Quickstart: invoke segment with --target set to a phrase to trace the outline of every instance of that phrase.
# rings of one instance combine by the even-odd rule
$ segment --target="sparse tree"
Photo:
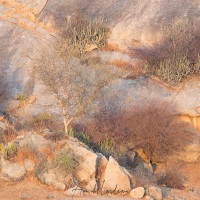
[[[55,96],[62,111],[63,121],[66,134],[71,122],[76,118],[88,112],[92,102],[96,99],[101,89],[107,85],[117,77],[119,76],[119,70],[114,70],[104,63],[101,62],[100,59],[95,57],[91,58],[87,58],[84,63],[85,64],[81,63],[79,59],[75,58],[70,54],[64,56],[60,54],[60,51],[55,48],[44,52],[40,57],[36,59],[34,66],[36,76],[46,87],[47,91],[51,93]],[[58,44],[57,47],[61,47]]]

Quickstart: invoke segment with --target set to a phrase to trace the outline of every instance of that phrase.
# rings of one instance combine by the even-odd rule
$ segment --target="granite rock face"
[[[80,1],[77,0],[73,1],[68,1],[62,0],[58,3],[53,0],[49,0],[46,6],[41,13],[41,16],[45,17],[50,16],[54,16],[56,24],[62,25],[67,14],[68,15],[73,15],[77,10],[77,6],[79,9],[79,11],[84,13],[90,17],[103,16],[107,19],[109,24],[112,28],[112,32],[110,38],[109,37],[110,42],[117,44],[120,48],[125,49],[132,43],[139,46],[146,45],[151,45],[159,39],[159,35],[160,25],[166,23],[175,17],[187,16],[199,20],[200,15],[199,13],[200,5],[198,0],[190,1],[188,0],[183,2],[180,0],[174,0],[167,2],[164,0],[146,0],[142,1],[138,0],[128,0],[124,1],[118,0],[114,1],[110,0],[106,1],[102,0],[95,0],[91,2],[90,0]]]
[[[60,109],[57,106],[54,97],[44,93],[44,87],[36,81],[32,69],[36,57],[46,49],[51,47],[58,35],[58,29],[63,27],[66,16],[76,14],[77,8],[87,16],[92,18],[104,15],[108,22],[111,32],[108,41],[113,44],[117,44],[120,50],[127,50],[130,46],[143,47],[149,47],[159,40],[161,24],[167,23],[176,16],[186,16],[189,18],[194,18],[197,25],[200,21],[200,4],[198,0],[190,1],[172,0],[170,3],[163,0],[158,1],[154,0],[149,1],[129,0],[124,1],[118,0],[114,1],[110,0],[106,1],[100,0],[96,0],[92,1],[88,0],[84,1],[59,1],[47,0],[38,1],[28,0],[17,0],[4,3],[0,2],[0,44],[2,48],[0,50],[0,69],[3,76],[3,86],[6,87],[6,92],[9,97],[9,101],[0,101],[0,110],[17,111],[18,115],[32,114],[36,114],[44,111],[49,112],[60,113]],[[185,84],[183,88],[175,90],[167,87],[158,81],[140,77],[137,79],[118,79],[112,86],[107,89],[110,96],[106,99],[113,99],[112,95],[116,93],[115,101],[119,106],[123,105],[123,109],[131,109],[133,106],[145,108],[151,104],[155,106],[155,101],[165,105],[169,104],[168,110],[173,113],[177,114],[199,115],[195,109],[200,106],[198,100],[200,96],[198,79],[192,80]],[[119,58],[125,61],[135,61],[129,55],[117,53],[113,53],[108,56],[105,52],[101,52],[96,54],[104,60]],[[23,108],[20,103],[13,99],[19,94],[23,94],[27,96],[27,104]],[[26,3],[26,9],[21,9],[21,3]],[[49,23],[55,26],[53,30],[46,25]]]

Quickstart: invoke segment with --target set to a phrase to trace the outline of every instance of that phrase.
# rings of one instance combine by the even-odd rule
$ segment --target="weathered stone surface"
[[[103,177],[104,182],[102,190],[103,191],[111,190],[112,191],[116,190],[117,191],[125,191],[129,192],[131,190],[130,181],[128,176],[126,173],[125,174],[123,169],[110,155],[109,159],[104,175],[104,179]]]
[[[57,189],[61,190],[65,190],[66,186],[65,184],[58,181],[57,178],[56,174],[51,172],[48,172],[48,171],[44,173],[43,174],[38,176],[38,179],[43,183],[49,186],[52,186],[56,188]]]
[[[55,184],[55,189],[61,190],[65,190],[66,189],[66,185],[64,183],[58,182]]]
[[[65,149],[66,149],[71,152],[74,158],[78,163],[75,174],[76,179],[82,184],[83,184],[83,188],[88,187],[86,188],[91,190],[95,187],[96,183],[96,169],[97,155],[93,152],[86,146],[81,143],[76,139],[72,138],[69,138],[66,142]]]
[[[150,1],[146,0],[142,2],[138,0],[134,1],[129,0],[125,1],[118,0],[114,2],[110,0],[106,2],[94,0],[92,3],[88,0],[80,3],[76,0],[72,2],[64,1],[55,2],[51,0],[47,2],[44,0],[40,1],[26,0],[17,0],[22,3],[26,3],[36,13],[40,13],[41,19],[55,18],[56,23],[62,26],[65,22],[66,15],[70,15],[77,11],[77,4],[80,10],[84,10],[85,14],[93,17],[93,15],[97,16],[104,15],[109,22],[108,25],[113,27],[111,31],[110,40],[114,43],[118,44],[121,49],[129,47],[133,42],[139,44],[139,46],[149,46],[159,38],[159,34],[160,24],[166,23],[174,17],[175,10],[179,16],[195,17],[196,21],[200,21],[199,2],[198,0],[192,2],[186,1],[183,5],[180,0],[173,0],[169,3],[163,0],[159,1],[153,0]],[[13,107],[9,107],[9,102],[0,102],[0,109],[4,110],[8,108],[11,110],[18,108],[18,114],[24,115],[25,113],[36,114],[46,109],[55,113],[60,113],[60,110],[51,106],[53,103],[55,106],[55,99],[49,96],[45,96],[41,85],[36,82],[32,72],[32,66],[34,59],[42,49],[54,42],[56,34],[50,32],[36,23],[37,31],[31,31],[21,27],[15,26],[5,19],[0,19],[0,43],[2,47],[0,54],[0,68],[2,73],[6,75],[4,81],[7,87],[8,93],[11,98],[20,93],[29,96],[33,95],[37,97],[37,101],[32,105],[28,105],[26,109],[20,108],[17,104]],[[134,105],[144,107],[157,101],[167,103],[169,103],[169,111],[193,115],[198,114],[194,109],[200,106],[198,100],[200,96],[199,82],[189,82],[182,91],[174,91],[155,82],[140,78],[136,80],[120,80],[114,84],[113,88],[107,88],[110,94],[116,93],[119,94],[120,104],[129,108]],[[124,61],[131,61],[130,55],[126,55],[118,52],[109,53],[105,52],[99,52],[99,56],[106,60],[119,58]],[[2,8],[4,4],[0,4]],[[101,9],[98,8],[101,4]]]
[[[188,146],[187,146],[182,150],[174,153],[172,156],[172,157],[178,159],[176,160],[184,161],[186,163],[191,163],[200,162],[200,144],[192,144]]]
[[[96,154],[98,155],[97,162],[97,171],[98,169],[97,174],[97,178],[99,181],[100,187],[100,189],[103,184],[104,180],[104,176],[105,172],[108,162],[107,158],[100,153]]]
[[[33,172],[35,167],[35,163],[32,161],[28,159],[25,159],[24,162],[24,166],[27,172],[28,171],[29,172]]]
[[[7,180],[14,181],[22,180],[25,176],[26,175],[26,171],[24,167],[16,163],[13,163],[9,161],[5,160],[2,157],[1,162],[1,177]]]
[[[149,188],[148,189],[148,195],[152,197],[153,199],[158,200],[162,200],[162,192],[160,188],[153,186]]]
[[[139,199],[143,198],[143,197],[145,193],[145,191],[143,187],[138,187],[133,189],[132,189],[130,193],[130,196],[134,198]]]
[[[18,135],[16,138],[16,140],[22,140],[26,137],[23,135]]]
[[[38,14],[42,11],[45,6],[47,2],[47,0],[17,0],[18,2],[23,3],[28,7],[29,7],[34,14]]]
[[[148,200],[154,200],[152,197],[148,196],[146,196],[145,199]]]
[[[169,195],[168,194],[167,199],[180,200],[184,200],[182,199],[189,200],[199,200],[199,195],[192,192],[185,191],[183,190],[171,189]]]
[[[160,38],[160,33],[159,31],[161,27],[160,24],[164,24],[168,22],[176,16],[175,14],[176,12],[178,17],[185,16],[195,18],[199,18],[199,0],[192,1],[185,1],[183,5],[182,0],[174,0],[170,1],[170,3],[163,0],[158,1],[154,0],[143,0],[142,2],[138,0],[132,1],[131,0],[125,1],[118,0],[114,1],[110,0],[106,1],[100,0],[95,0],[91,2],[90,0],[85,0],[84,2],[74,1],[69,4],[63,0],[58,3],[52,0],[50,0],[42,12],[40,16],[49,16],[53,15],[55,19],[56,23],[62,26],[67,15],[72,15],[77,9],[78,6],[80,10],[84,10],[85,15],[94,16],[104,16],[108,21],[110,26],[112,27],[111,35],[108,42],[116,44],[122,49],[126,49],[132,45],[142,46],[145,45],[149,46],[156,42]],[[101,6],[101,9],[98,7]]]
[[[49,147],[53,145],[53,143],[51,141],[47,140],[42,136],[41,135],[29,132],[24,135],[24,139],[22,139],[19,141],[19,145],[22,146],[29,144],[32,148],[38,148],[41,147],[39,148],[43,147],[41,148],[45,147]]]
[[[0,121],[0,129],[5,130],[7,129],[6,124]]]

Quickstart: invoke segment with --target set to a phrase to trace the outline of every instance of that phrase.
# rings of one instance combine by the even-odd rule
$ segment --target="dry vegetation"
[[[34,69],[36,74],[36,78],[43,84],[46,86],[48,92],[56,97],[58,104],[62,110],[63,122],[65,130],[65,133],[68,133],[68,129],[71,123],[74,119],[83,115],[91,110],[90,104],[91,105],[98,95],[100,90],[105,87],[116,78],[119,76],[120,70],[113,70],[99,59],[94,57],[92,58],[83,57],[87,54],[86,45],[92,45],[93,43],[99,47],[103,46],[105,43],[106,35],[108,31],[104,23],[104,19],[100,19],[89,21],[79,16],[79,18],[71,19],[68,22],[68,28],[61,41],[58,41],[54,47],[48,51],[42,52],[41,56],[36,59],[34,65]],[[82,66],[77,57],[84,63]]]
[[[200,70],[199,54],[200,52],[200,42],[199,31],[198,27],[195,27],[194,22],[187,19],[181,18],[175,18],[172,22],[167,25],[163,26],[162,31],[162,41],[158,44],[151,48],[146,48],[140,49],[136,48],[132,48],[132,52],[146,62],[146,67],[149,74],[153,74],[160,77],[164,81],[168,82],[170,84],[176,84],[180,82],[185,78],[190,75],[194,75],[199,74]]]
[[[37,154],[35,150],[29,146],[28,145],[24,145],[26,146],[23,146],[19,148],[18,149],[15,155],[14,156],[13,160],[18,163],[23,164],[24,160],[27,159],[28,159],[34,162],[35,163],[37,163],[39,159],[37,156]]]
[[[188,128],[188,124],[182,123],[177,125],[172,123],[174,118],[171,114],[167,112],[167,109],[162,107],[163,106],[153,108],[151,105],[150,107],[141,109],[130,110],[125,113],[115,110],[115,114],[107,110],[106,112],[102,111],[96,115],[96,120],[93,120],[93,122],[89,123],[85,126],[85,132],[90,133],[91,139],[97,142],[100,141],[104,138],[112,139],[118,146],[126,147],[126,151],[132,150],[143,149],[149,161],[150,162],[154,163],[166,160],[167,157],[186,146],[192,142],[196,136],[196,133],[192,132]]]

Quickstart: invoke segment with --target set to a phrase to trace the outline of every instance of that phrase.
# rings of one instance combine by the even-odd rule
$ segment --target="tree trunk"
[[[68,126],[67,119],[67,115],[65,107],[62,107],[63,121],[64,125],[65,133],[68,134]]]
[[[63,117],[63,121],[65,132],[67,135],[68,133],[68,129],[70,124],[74,119],[76,117],[71,117],[68,121],[67,118],[67,114],[66,110],[65,105],[61,100],[60,103],[62,110]]]

